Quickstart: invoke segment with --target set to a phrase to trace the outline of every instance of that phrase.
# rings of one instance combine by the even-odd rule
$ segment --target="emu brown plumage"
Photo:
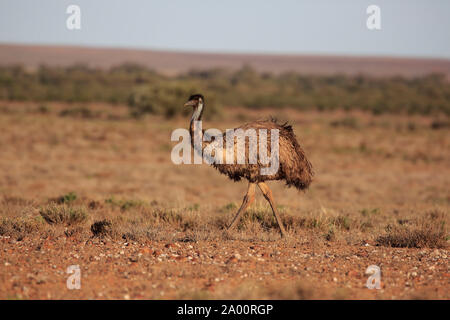
[[[212,163],[213,167],[233,180],[238,181],[245,177],[249,182],[248,189],[241,206],[228,228],[229,231],[236,226],[242,214],[254,200],[256,185],[260,188],[264,196],[269,203],[280,229],[282,237],[287,235],[278,213],[274,202],[272,193],[265,181],[274,180],[285,180],[287,186],[293,186],[299,190],[304,190],[308,188],[312,180],[313,174],[312,166],[298,142],[291,126],[286,123],[282,124],[278,124],[274,119],[268,120],[260,120],[248,123],[233,130],[241,129],[245,131],[249,129],[255,129],[259,142],[259,129],[267,129],[267,141],[270,141],[271,135],[271,129],[279,129],[279,166],[275,174],[264,175],[260,173],[261,168],[269,166],[261,163],[259,158],[255,164],[249,163],[249,142],[247,138],[244,145],[245,159],[245,164],[237,164],[237,155],[239,150],[235,139],[233,146],[235,159],[233,164],[227,164],[225,160],[226,148],[225,135],[223,138],[223,159],[222,163]],[[208,145],[215,142],[203,142],[203,131],[194,130],[194,122],[201,120],[205,104],[204,97],[200,94],[196,94],[191,96],[185,106],[193,107],[193,112],[190,125],[191,141],[195,151],[194,140],[195,135],[200,135],[197,141],[202,141],[201,152]],[[268,143],[267,151],[270,155],[270,143]]]

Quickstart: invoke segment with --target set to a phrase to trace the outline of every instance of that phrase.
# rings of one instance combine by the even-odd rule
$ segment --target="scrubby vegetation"
[[[47,206],[42,208],[39,210],[40,214],[47,223],[52,224],[64,224],[71,225],[84,222],[86,221],[88,217],[86,211],[82,208],[76,208],[62,204],[64,205],[59,205],[52,203]]]
[[[444,213],[435,211],[426,214],[424,218],[411,222],[407,220],[399,220],[397,225],[388,225],[386,229],[387,233],[377,238],[377,243],[380,245],[396,247],[419,248],[427,247],[436,248],[442,248],[446,246],[446,222]]]
[[[230,203],[216,210],[204,210],[200,206],[170,207],[162,207],[154,203],[140,200],[117,200],[113,197],[104,200],[105,206],[91,207],[92,201],[86,199],[78,201],[76,207],[72,202],[56,203],[52,201],[38,209],[39,215],[19,215],[12,217],[1,217],[0,222],[0,235],[11,236],[19,240],[31,235],[45,238],[50,234],[55,237],[70,237],[76,234],[87,239],[95,238],[145,242],[150,241],[161,241],[196,242],[204,240],[208,241],[234,239],[258,241],[273,241],[279,238],[279,229],[269,206],[261,202],[255,203],[244,213],[235,232],[229,234],[224,232],[236,211],[236,203]],[[372,238],[375,245],[387,247],[426,248],[446,248],[448,237],[448,218],[444,211],[437,210],[412,215],[387,224],[384,230],[381,221],[389,220],[389,213],[382,213],[378,208],[342,213],[324,208],[299,214],[287,206],[279,205],[278,209],[284,224],[293,241],[299,240],[301,235],[308,234],[320,242],[345,243],[361,244]],[[51,229],[60,226],[65,229]]]
[[[450,115],[450,84],[443,75],[437,74],[411,79],[399,77],[377,78],[362,75],[356,76],[335,75],[329,76],[316,76],[293,73],[272,74],[259,73],[248,67],[232,72],[222,70],[194,71],[171,77],[164,76],[146,68],[131,64],[127,64],[106,70],[95,69],[80,65],[64,68],[42,66],[37,71],[27,71],[19,66],[0,67],[0,99],[11,101],[55,101],[79,103],[92,102],[105,102],[115,104],[129,104],[131,117],[139,117],[147,113],[164,115],[171,117],[183,111],[180,106],[188,96],[194,92],[207,92],[208,107],[207,112],[213,115],[219,113],[222,106],[245,106],[251,108],[283,108],[288,107],[300,110],[363,110],[375,113],[441,114]],[[61,115],[77,115],[83,117],[91,117],[92,113],[84,108],[65,112]],[[350,122],[335,125],[354,126]]]

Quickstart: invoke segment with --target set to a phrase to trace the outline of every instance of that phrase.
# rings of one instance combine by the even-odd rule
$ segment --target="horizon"
[[[183,49],[139,47],[104,45],[65,44],[45,43],[10,42],[0,42],[0,46],[46,47],[63,48],[68,48],[111,50],[139,51],[148,52],[171,53],[178,54],[209,55],[246,56],[268,56],[291,57],[313,57],[352,59],[356,58],[379,59],[417,60],[437,60],[450,61],[450,57],[430,56],[393,55],[383,54],[378,55],[364,54],[354,54],[322,53],[306,52],[302,53],[290,52],[276,52],[226,51],[200,50],[196,51],[195,50]]]

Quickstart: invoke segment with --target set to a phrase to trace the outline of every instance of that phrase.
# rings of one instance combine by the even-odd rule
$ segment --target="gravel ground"
[[[0,267],[0,299],[7,299],[214,299],[253,299],[257,298],[296,299],[448,299],[450,286],[449,251],[445,249],[411,249],[379,247],[367,243],[360,246],[291,244],[287,241],[259,242],[228,241],[220,242],[172,242],[130,243],[96,239],[87,242],[74,238],[65,238],[40,240],[26,239],[19,241],[3,236],[0,240],[2,259]],[[368,276],[364,273],[369,265],[378,265],[381,269],[381,289],[367,289],[366,284]],[[69,290],[66,283],[68,277],[67,268],[71,265],[79,265],[81,274],[81,288]]]

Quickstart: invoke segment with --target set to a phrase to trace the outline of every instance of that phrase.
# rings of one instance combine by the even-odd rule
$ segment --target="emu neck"
[[[203,102],[200,102],[194,110],[194,111],[191,118],[191,124],[194,121],[200,121],[203,113],[203,109],[204,105]]]
[[[195,108],[191,118],[189,132],[190,130],[191,140],[191,144],[194,148],[195,150],[194,139],[200,142],[200,147],[203,138],[203,134],[201,124],[200,127],[198,121],[201,121],[201,119],[203,111],[203,103],[201,103]]]

